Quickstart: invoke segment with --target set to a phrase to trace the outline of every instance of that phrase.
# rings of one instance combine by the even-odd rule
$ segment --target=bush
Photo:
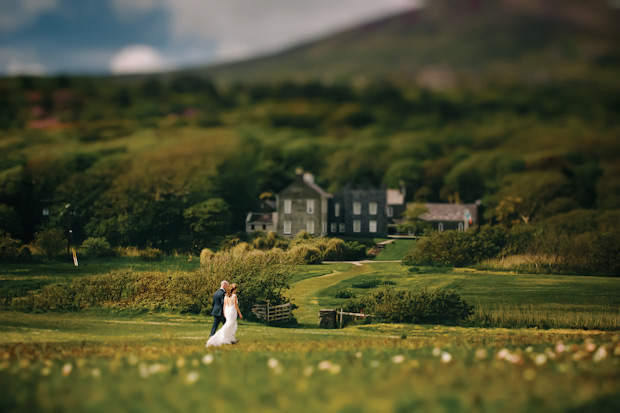
[[[320,264],[322,261],[322,255],[320,250],[316,247],[310,244],[298,244],[289,249],[288,254],[289,257],[299,264]]]
[[[62,230],[57,228],[53,228],[38,232],[35,237],[35,246],[39,249],[50,259],[55,258],[60,255],[67,246],[67,241]]]
[[[200,257],[200,264],[203,265],[204,265],[209,262],[209,260],[213,257],[214,253],[210,249],[206,248],[205,248],[201,250]]]
[[[473,306],[466,302],[454,291],[437,290],[431,293],[425,289],[417,294],[410,291],[395,290],[387,285],[358,300],[353,301],[347,304],[346,311],[363,312],[367,314],[373,314],[383,319],[393,322],[420,323],[447,324],[454,324],[467,319],[473,312]]]
[[[24,257],[25,251],[29,251],[26,247],[22,246],[21,241],[14,239],[7,233],[1,230],[0,231],[0,260],[4,262],[12,262],[19,261]]]
[[[356,296],[354,292],[348,289],[344,289],[346,290],[340,290],[335,293],[334,297],[344,299],[355,298]]]
[[[114,250],[106,239],[102,237],[92,237],[87,239],[82,243],[81,250],[86,256],[93,257],[101,258],[112,257],[116,255],[116,251]]]
[[[147,261],[151,261],[161,259],[164,255],[163,251],[156,248],[148,247],[145,249],[139,249],[136,247],[127,247],[123,248],[116,248],[119,254],[124,257],[136,258],[140,258]]]
[[[432,233],[429,237],[422,239],[415,243],[413,247],[403,258],[403,264],[410,265],[461,266],[469,265],[490,258],[498,257],[506,246],[508,239],[507,231],[502,227],[496,226],[483,226],[464,232],[454,231],[438,232]]]

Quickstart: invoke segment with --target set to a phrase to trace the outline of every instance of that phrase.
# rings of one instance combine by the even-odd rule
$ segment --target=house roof
[[[321,195],[327,197],[332,197],[332,195],[326,192],[321,188],[314,182],[314,176],[310,173],[304,173],[303,176],[303,181],[306,185],[314,190]]]
[[[426,206],[428,211],[418,216],[419,219],[430,221],[464,221],[466,212],[468,211],[473,221],[477,221],[477,206],[474,204],[456,204],[434,203],[427,203]]]
[[[246,222],[249,223],[272,224],[273,222],[273,213],[267,212],[269,213],[263,212],[249,212],[246,218]]]
[[[386,199],[387,205],[404,205],[405,203],[405,195],[398,189],[387,189],[386,194]]]

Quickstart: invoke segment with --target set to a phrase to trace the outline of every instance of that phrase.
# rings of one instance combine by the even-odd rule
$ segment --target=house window
[[[344,233],[345,231],[345,223],[340,223],[339,226],[339,231],[340,233]]]
[[[308,214],[314,214],[314,210],[315,200],[309,199],[307,201],[306,199],[307,213]]]
[[[377,215],[377,203],[375,202],[370,202],[368,205],[369,210],[369,214],[372,215]]]
[[[266,225],[262,225],[262,229],[265,230],[266,230]]]
[[[291,214],[292,206],[292,200],[290,199],[285,199],[284,202],[284,214]]]
[[[331,223],[331,231],[332,233],[336,233],[337,231],[337,223]]]
[[[464,230],[464,225],[462,222],[458,224],[458,230],[461,232],[465,231]]]
[[[50,214],[49,208],[43,208],[42,213],[43,216],[49,216]]]
[[[251,224],[251,230],[255,230],[255,225],[253,224]]]
[[[354,220],[353,223],[353,232],[357,233],[361,232],[361,221],[359,220]]]
[[[394,210],[392,206],[387,206],[386,209],[386,213],[388,217],[393,217],[394,214]]]
[[[335,217],[339,217],[340,215],[340,203],[335,203],[334,206],[334,215]]]
[[[439,223],[438,226],[438,230],[439,232],[443,232],[444,231],[444,227],[443,223]]]
[[[291,221],[290,220],[286,220],[284,221],[283,222],[283,231],[285,235],[290,235],[292,231],[291,225]]]
[[[312,220],[310,220],[306,222],[306,231],[310,234],[314,234],[314,221]]]
[[[377,221],[375,220],[370,220],[369,223],[369,232],[374,233],[378,232],[377,231]]]
[[[361,215],[361,202],[354,202],[353,205],[353,214],[356,215]]]

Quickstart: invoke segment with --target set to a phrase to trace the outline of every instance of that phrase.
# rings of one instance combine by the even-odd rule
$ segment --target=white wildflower
[[[510,351],[504,348],[499,351],[496,356],[499,359],[505,359],[510,356]]]
[[[359,350],[355,355],[356,358],[361,358],[362,356],[362,354]]]
[[[278,360],[274,358],[270,358],[267,363],[269,368],[271,369],[275,369],[279,366],[279,362]]]
[[[72,364],[68,363],[64,365],[62,369],[62,375],[65,376],[65,377],[70,375],[73,369],[73,368]]]
[[[556,353],[563,353],[566,349],[566,348],[563,342],[561,342],[561,341],[557,343],[555,349]]]
[[[314,368],[311,366],[307,366],[304,370],[303,372],[304,376],[308,377],[312,375],[314,371]]]
[[[92,377],[95,378],[100,378],[101,376],[101,370],[98,368],[94,368],[91,372]]]
[[[441,355],[441,362],[444,363],[449,363],[452,359],[452,357],[450,353],[444,351]]]
[[[128,363],[131,365],[136,365],[138,362],[138,357],[132,354],[128,358]]]
[[[440,356],[442,353],[441,349],[438,347],[434,347],[432,351],[432,355],[436,357]]]
[[[176,365],[178,368],[182,368],[186,365],[186,361],[184,357],[183,359],[182,357],[178,359],[177,358]]]
[[[547,361],[547,356],[544,354],[538,354],[534,359],[535,364],[540,366],[541,365],[545,364]]]
[[[207,365],[211,364],[214,360],[214,358],[212,354],[206,354],[202,359],[202,363],[206,365]]]
[[[194,371],[192,371],[185,376],[185,380],[186,384],[191,385],[198,381],[200,377],[198,372]]]
[[[318,364],[318,369],[321,370],[329,370],[332,366],[332,365],[331,361],[327,360],[324,360]]]
[[[607,357],[607,349],[606,351],[605,347],[601,346],[596,352],[593,357],[593,361],[597,363],[601,361]]]
[[[49,367],[45,367],[41,369],[41,375],[46,376],[47,376],[51,373],[51,369]]]
[[[400,363],[404,362],[405,358],[404,355],[396,355],[392,357],[392,362],[396,364],[400,364]]]

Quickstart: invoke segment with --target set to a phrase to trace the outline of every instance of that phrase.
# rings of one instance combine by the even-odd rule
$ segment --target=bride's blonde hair
[[[237,289],[237,285],[234,283],[229,285],[226,291],[226,295],[230,297]]]

